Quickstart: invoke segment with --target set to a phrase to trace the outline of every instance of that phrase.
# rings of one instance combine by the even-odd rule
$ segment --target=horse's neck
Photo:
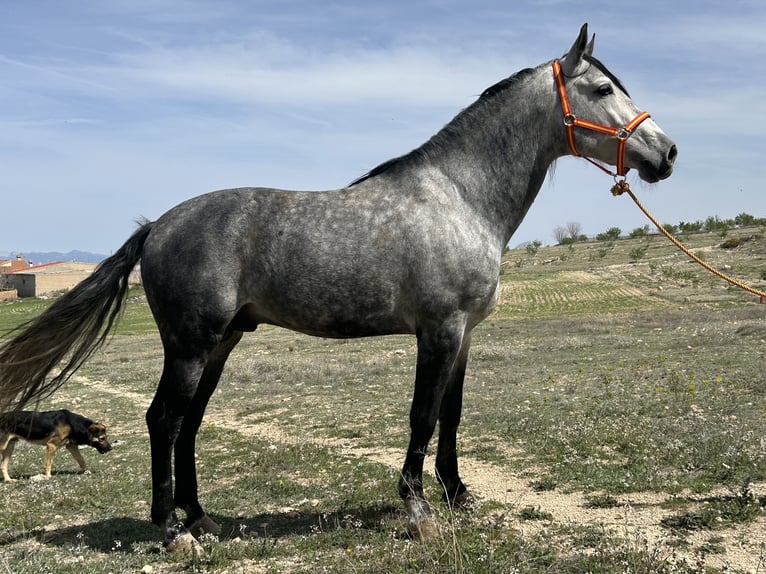
[[[460,121],[460,128],[451,130],[447,125],[444,137],[453,139],[453,145],[442,145],[443,154],[437,161],[464,195],[464,199],[494,231],[499,242],[505,245],[518,226],[540,190],[551,163],[560,155],[565,141],[563,131],[559,129],[554,87],[547,84],[548,77],[542,69],[513,88],[513,93],[497,95],[493,102],[468,121]]]

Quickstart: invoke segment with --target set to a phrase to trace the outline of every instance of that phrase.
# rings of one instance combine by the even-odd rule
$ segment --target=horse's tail
[[[13,330],[12,339],[0,346],[0,410],[21,409],[26,403],[47,397],[64,384],[79,367],[98,349],[105,343],[122,309],[128,290],[128,277],[141,257],[143,246],[152,226],[152,222],[143,222],[140,228],[111,256],[103,261],[93,273],[56,301],[39,316]],[[66,358],[63,368],[50,380],[46,380],[48,373]]]

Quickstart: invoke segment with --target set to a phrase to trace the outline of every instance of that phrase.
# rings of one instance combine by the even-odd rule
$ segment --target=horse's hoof
[[[221,527],[207,515],[205,515],[190,525],[188,529],[192,536],[198,539],[204,534],[211,534],[217,536],[221,533]]]
[[[204,551],[198,540],[188,532],[184,532],[165,545],[166,551],[176,554],[177,553],[184,553],[193,556],[200,557],[204,555]]]
[[[439,529],[436,521],[432,516],[418,521],[411,517],[408,521],[408,532],[413,539],[416,540],[426,541],[435,538],[439,533]]]
[[[404,501],[409,516],[407,528],[410,535],[413,539],[420,540],[427,540],[435,537],[438,533],[438,526],[432,515],[429,505],[425,500],[417,498],[410,498]]]
[[[447,502],[450,508],[460,510],[470,510],[475,508],[478,504],[478,501],[467,489]]]

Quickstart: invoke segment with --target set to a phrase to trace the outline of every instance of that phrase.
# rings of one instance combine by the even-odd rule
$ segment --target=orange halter
[[[624,177],[630,168],[625,168],[624,161],[625,146],[627,140],[635,129],[645,120],[651,116],[648,112],[641,112],[623,127],[617,128],[578,118],[572,112],[568,98],[559,60],[553,60],[553,71],[559,95],[564,116],[564,122],[568,144],[571,151],[575,156],[582,157],[598,167],[605,172],[615,177]],[[613,172],[607,168],[593,160],[580,154],[576,147],[574,131],[574,127],[580,127],[608,135],[617,138],[617,171]]]

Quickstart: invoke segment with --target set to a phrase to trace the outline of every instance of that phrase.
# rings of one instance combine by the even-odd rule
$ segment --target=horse
[[[91,275],[16,332],[0,349],[0,406],[18,407],[54,393],[108,338],[127,296],[129,273],[140,260],[144,290],[161,338],[165,359],[156,392],[146,414],[151,450],[152,522],[163,530],[163,544],[170,550],[199,548],[198,536],[219,528],[199,503],[194,444],[206,408],[230,353],[245,334],[265,323],[320,337],[351,338],[395,334],[414,334],[417,346],[414,388],[409,416],[410,438],[397,486],[413,537],[430,538],[439,528],[423,491],[422,473],[428,446],[439,423],[435,467],[445,504],[460,509],[475,500],[460,477],[455,438],[461,417],[463,385],[473,329],[490,314],[498,301],[501,254],[536,197],[555,160],[570,154],[617,167],[619,177],[634,168],[642,180],[651,184],[671,176],[678,148],[646,112],[640,113],[622,83],[593,54],[595,35],[589,40],[586,22],[565,56],[518,72],[490,87],[419,148],[379,165],[344,188],[319,192],[247,187],[215,191],[183,201],[153,221],[142,221],[126,242]]]

